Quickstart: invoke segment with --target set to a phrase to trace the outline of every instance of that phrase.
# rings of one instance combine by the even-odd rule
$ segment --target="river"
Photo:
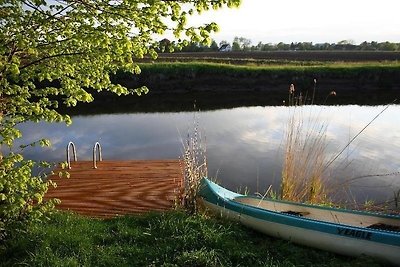
[[[332,159],[344,150],[326,172],[327,179],[335,185],[345,185],[337,188],[333,197],[349,203],[353,201],[364,202],[370,200],[380,202],[393,198],[395,192],[400,191],[400,105],[391,105],[383,113],[373,120],[386,106],[366,106],[346,105],[344,106],[306,106],[297,108],[281,106],[260,106],[192,112],[135,113],[89,115],[73,116],[73,123],[70,127],[62,123],[27,123],[20,126],[24,136],[20,143],[32,142],[43,137],[50,139],[52,146],[48,148],[35,147],[24,150],[26,158],[59,162],[66,160],[65,148],[69,141],[73,141],[77,148],[78,160],[92,160],[92,149],[95,142],[101,142],[104,159],[165,159],[182,157],[182,144],[196,122],[199,126],[200,132],[205,138],[209,176],[217,179],[222,185],[234,190],[246,190],[250,193],[258,192],[263,193],[271,184],[274,190],[278,192],[284,154],[284,138],[290,116],[295,112],[300,112],[304,120],[310,116],[326,125],[326,158]],[[353,141],[349,143],[371,121],[373,122]],[[370,177],[356,178],[362,176],[376,175]]]

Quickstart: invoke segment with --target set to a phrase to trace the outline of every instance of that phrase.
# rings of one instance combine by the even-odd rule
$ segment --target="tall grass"
[[[182,158],[183,164],[182,168],[184,177],[184,188],[183,207],[187,210],[192,213],[197,213],[198,209],[197,198],[197,192],[198,194],[201,179],[208,176],[207,166],[206,147],[205,137],[202,136],[199,126],[198,117],[197,119],[195,115],[193,122],[193,127],[187,132],[186,140],[182,141],[183,149]]]
[[[326,150],[327,144],[327,123],[320,120],[319,113],[314,114],[313,107],[308,107],[306,112],[303,105],[308,96],[302,96],[301,93],[295,96],[295,88],[292,83],[289,88],[289,109],[290,113],[284,137],[284,158],[282,170],[282,176],[280,192],[282,199],[299,202],[318,203],[325,203],[329,201],[327,191],[326,179],[324,173],[328,162]],[[311,102],[313,104],[316,86],[316,80],[314,80],[314,87]]]
[[[320,114],[322,107],[313,105],[316,92],[316,81],[314,78],[314,86],[311,97],[297,93],[292,83],[289,88],[288,106],[290,114],[284,137],[284,158],[280,193],[282,199],[293,201],[324,204],[332,203],[328,196],[335,190],[343,190],[348,186],[350,182],[358,179],[370,177],[389,176],[398,174],[398,172],[394,172],[386,174],[375,174],[352,178],[341,185],[333,186],[327,182],[331,180],[329,176],[329,170],[351,143],[373,123],[390,105],[385,106],[377,115],[346,143],[344,147],[335,154],[332,158],[328,158],[328,154],[326,150],[328,144],[327,139],[327,129],[328,123],[321,118]],[[327,95],[323,104],[323,106],[329,97],[336,96],[336,92],[332,91]],[[364,209],[371,205],[372,201],[367,201]],[[393,200],[395,204],[398,202],[396,193]],[[312,106],[303,107],[308,104],[312,104]],[[320,109],[319,112],[315,109]]]
[[[326,154],[326,137],[327,125],[323,123],[319,123],[317,118],[304,118],[301,107],[294,107],[289,119],[285,136],[284,159],[282,171],[281,194],[282,199],[301,202],[318,203],[327,201],[327,193],[325,181],[323,175],[327,161]]]

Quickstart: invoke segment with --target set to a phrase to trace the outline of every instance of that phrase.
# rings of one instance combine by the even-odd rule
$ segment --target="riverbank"
[[[322,98],[323,93],[333,89],[344,94],[359,94],[360,92],[371,91],[383,92],[395,90],[400,91],[400,63],[333,63],[329,64],[304,66],[291,64],[280,65],[247,66],[224,64],[193,62],[187,63],[173,62],[171,63],[151,63],[139,64],[142,71],[140,75],[132,75],[125,73],[119,73],[114,78],[114,82],[119,82],[130,88],[145,85],[157,92],[163,93],[168,92],[174,92],[178,93],[192,91],[234,92],[241,91],[251,92],[256,91],[267,91],[273,93],[280,93],[287,97],[289,84],[294,84],[297,90],[301,90],[305,95],[313,86],[313,80],[317,78]]]
[[[316,99],[320,104],[332,90],[336,91],[337,95],[341,96],[342,102],[348,104],[362,104],[364,98],[370,101],[385,102],[392,100],[400,95],[400,64],[396,63],[354,63],[342,64],[336,63],[312,66],[285,65],[245,66],[195,62],[193,63],[157,63],[140,65],[142,70],[141,75],[135,78],[121,74],[117,80],[128,87],[147,85],[150,89],[160,93],[172,92],[176,93],[193,92],[223,92],[231,94],[242,92],[261,92],[268,93],[271,97],[271,102],[267,104],[278,105],[287,98],[289,85],[293,83],[298,93],[302,92],[303,96],[311,95],[315,78],[318,83]]]
[[[0,248],[1,266],[25,265],[34,266],[333,266],[385,266],[370,258],[349,258],[326,252],[295,245],[283,240],[275,239],[265,236],[232,222],[203,215],[196,215],[190,216],[182,212],[173,211],[166,213],[156,213],[139,216],[125,216],[107,220],[90,219],[67,213],[57,213],[51,216],[50,221],[40,225],[33,231],[23,235],[19,235]]]
[[[108,113],[137,112],[192,111],[196,109],[207,110],[245,106],[275,106],[282,105],[288,98],[289,85],[294,84],[297,96],[301,91],[302,96],[308,98],[312,95],[315,78],[317,82],[315,97],[315,103],[330,105],[378,105],[391,103],[396,99],[400,99],[400,64],[395,61],[388,62],[353,62],[349,63],[337,62],[321,62],[317,64],[304,66],[290,63],[278,65],[264,65],[260,66],[194,62],[187,63],[177,62],[140,63],[142,72],[139,76],[125,73],[117,73],[112,80],[130,88],[135,88],[145,85],[150,89],[149,93],[139,97],[135,95],[120,97],[108,92],[94,93],[95,101],[89,104],[79,104],[77,109],[73,109],[66,111],[72,114],[99,114],[105,111]],[[336,97],[327,97],[332,91],[336,91]]]

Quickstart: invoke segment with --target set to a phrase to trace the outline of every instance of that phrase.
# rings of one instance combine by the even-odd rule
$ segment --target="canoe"
[[[247,226],[271,236],[284,239],[296,243],[340,254],[351,256],[361,256],[365,255],[381,259],[400,267],[400,216],[348,210],[335,208],[317,206],[241,195],[228,190],[203,177],[201,182],[199,194],[201,200],[208,209],[224,216],[238,221]]]

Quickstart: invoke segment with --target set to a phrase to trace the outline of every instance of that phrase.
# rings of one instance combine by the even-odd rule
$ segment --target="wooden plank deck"
[[[93,169],[93,161],[79,161],[71,163],[70,178],[59,178],[57,174],[49,178],[58,184],[56,188],[50,188],[45,197],[46,199],[53,198],[57,198],[61,200],[61,204],[57,206],[58,209],[75,211],[80,214],[95,217],[112,217],[118,215],[140,213],[151,211],[164,211],[172,208],[176,199],[181,191],[183,184],[183,177],[180,165],[179,160],[132,160],[128,161],[105,161],[97,162],[97,169]]]

